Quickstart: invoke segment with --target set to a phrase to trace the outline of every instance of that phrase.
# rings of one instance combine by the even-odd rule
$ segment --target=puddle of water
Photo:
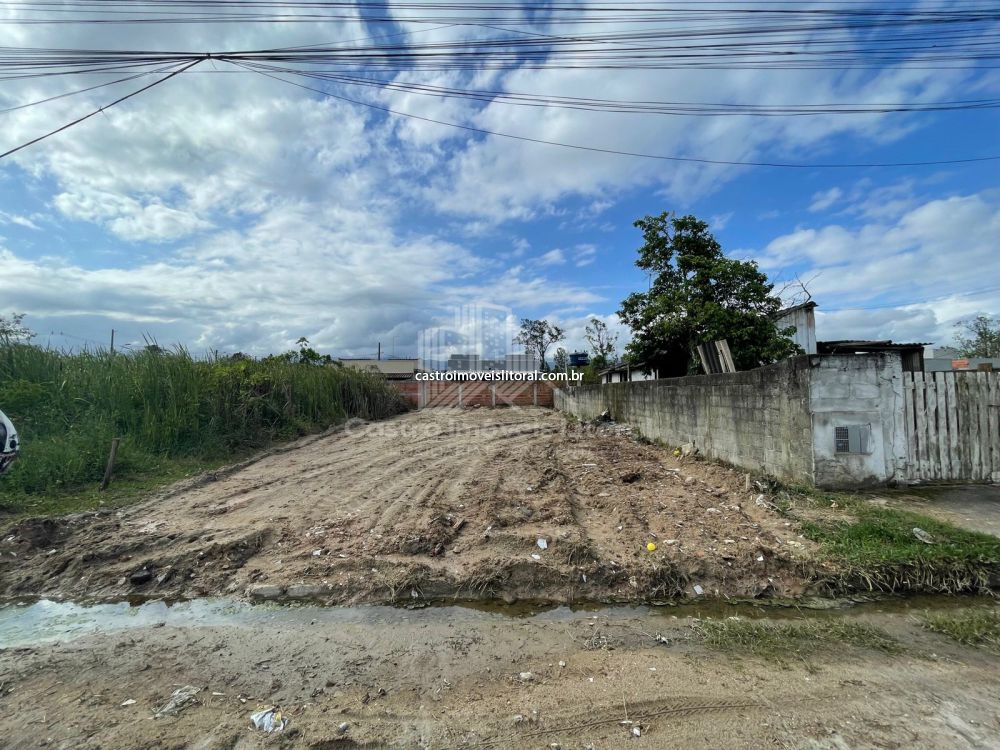
[[[425,612],[415,612],[393,607],[341,607],[257,605],[222,598],[205,598],[178,602],[157,600],[140,603],[120,602],[85,605],[76,603],[45,600],[30,603],[0,607],[0,648],[22,646],[70,639],[92,634],[155,627],[163,625],[190,627],[251,627],[271,624],[283,627],[312,624],[391,624],[408,622],[415,614],[427,619]],[[441,621],[449,619],[448,608],[433,608],[425,611]]]
[[[926,596],[883,600],[823,609],[710,601],[673,604],[666,606],[602,606],[598,605],[560,606],[529,604],[465,603],[412,610],[388,606],[330,607],[312,605],[251,604],[224,598],[207,598],[175,602],[156,600],[139,603],[121,602],[88,605],[47,600],[0,606],[0,648],[20,647],[73,639],[84,636],[133,629],[146,629],[163,625],[187,627],[250,627],[266,625],[282,627],[349,624],[388,625],[495,622],[518,618],[541,622],[558,622],[595,618],[618,620],[667,617],[722,618],[736,615],[754,619],[800,619],[869,614],[900,614],[953,607],[967,607],[995,603],[989,598],[947,598]]]

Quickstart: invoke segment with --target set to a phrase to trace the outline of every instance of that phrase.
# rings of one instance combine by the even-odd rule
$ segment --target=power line
[[[200,57],[183,68],[172,73],[150,84],[119,98],[114,101],[41,136],[35,138],[1,154],[0,160],[21,150],[68,129],[120,103],[160,84],[202,61],[206,57]]]
[[[31,102],[2,109],[0,109],[0,114],[4,114],[57,100],[105,87],[133,80],[140,77],[165,71],[162,68],[157,70],[137,73],[133,75],[123,78],[98,84],[88,87],[67,92]]]
[[[843,70],[862,68],[986,69],[1000,66],[1000,9],[991,3],[968,1],[917,7],[892,0],[875,9],[853,0],[836,0],[804,8],[786,0],[738,4],[724,0],[706,0],[693,7],[652,0],[602,0],[587,8],[565,0],[544,3],[521,0],[452,1],[406,0],[386,6],[380,2],[303,0],[150,0],[140,3],[122,0],[21,0],[5,4],[17,13],[35,14],[0,22],[131,23],[137,8],[159,15],[141,21],[208,23],[235,20],[301,21],[350,10],[352,21],[368,23],[446,23],[434,27],[335,42],[269,49],[206,53],[170,51],[0,47],[0,81],[79,75],[134,75],[1,110],[15,111],[183,65],[168,76],[2,155],[0,159],[68,128],[208,59],[226,60],[242,68],[326,96],[395,115],[485,135],[597,153],[674,162],[789,168],[850,168],[938,166],[998,160],[997,156],[915,161],[834,164],[731,160],[652,154],[562,142],[490,130],[414,114],[298,83],[277,74],[424,96],[461,99],[489,104],[617,113],[692,116],[790,117],[918,112],[992,110],[1000,107],[1000,99],[960,99],[938,102],[788,104],[636,101],[463,88],[402,81],[398,74],[444,72],[477,74],[489,71],[568,70]],[[481,29],[504,35],[412,43],[390,39],[458,26]],[[603,24],[603,28],[573,34],[553,33],[561,24]]]
[[[941,295],[936,297],[907,301],[898,301],[867,306],[837,307],[824,307],[819,310],[824,313],[835,312],[858,311],[866,311],[899,308],[945,301],[956,298],[973,297],[994,292],[1000,291],[1000,286],[992,286],[974,290],[970,290]]]
[[[284,73],[353,86],[361,86],[433,97],[462,99],[492,104],[542,108],[554,108],[615,113],[652,114],[678,116],[799,116],[875,114],[942,111],[968,111],[1000,108],[1000,99],[956,100],[949,101],[878,103],[759,104],[710,102],[686,102],[618,100],[534,94],[493,90],[470,90],[393,80],[362,78],[339,73],[315,71],[301,71],[289,68],[256,64],[252,67],[265,69],[275,73]]]
[[[506,133],[437,119],[405,112],[329,92],[289,80],[256,68],[249,68],[264,76],[326,96],[391,114],[481,134],[521,141],[589,152],[665,161],[732,166],[747,166],[801,169],[891,168],[952,165],[1000,160],[1000,155],[954,159],[900,162],[842,163],[802,163],[734,160],[727,160],[652,154],[566,143]],[[235,64],[244,65],[234,60],[222,57]]]

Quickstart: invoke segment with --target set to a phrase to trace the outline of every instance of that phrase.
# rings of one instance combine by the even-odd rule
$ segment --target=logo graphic
[[[519,322],[511,308],[487,303],[475,303],[454,307],[451,324],[425,328],[418,333],[417,352],[420,369],[429,372],[455,371],[482,372],[501,370],[532,371],[539,368],[535,358],[524,353],[522,348],[512,343],[519,329]]]

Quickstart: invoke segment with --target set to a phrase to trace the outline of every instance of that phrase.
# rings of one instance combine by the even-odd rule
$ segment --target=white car
[[[2,411],[0,411],[0,474],[4,474],[8,470],[17,457],[19,449],[18,437],[14,426]]]

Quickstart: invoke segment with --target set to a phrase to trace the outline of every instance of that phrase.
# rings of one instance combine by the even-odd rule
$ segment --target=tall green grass
[[[116,477],[143,476],[156,471],[166,459],[220,459],[326,427],[350,417],[378,420],[406,409],[400,395],[380,376],[332,366],[294,363],[278,356],[260,360],[238,356],[195,359],[182,349],[166,351],[152,347],[141,352],[113,354],[107,351],[62,352],[24,344],[0,344],[0,408],[14,421],[22,441],[22,453],[9,474],[0,479],[0,508],[15,511],[30,497],[68,490],[100,481],[112,437],[122,437]]]

